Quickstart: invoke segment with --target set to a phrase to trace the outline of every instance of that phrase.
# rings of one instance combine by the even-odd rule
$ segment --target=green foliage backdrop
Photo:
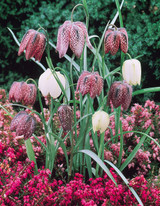
[[[7,0],[1,0],[0,3],[1,18],[0,25],[0,45],[2,49],[0,51],[0,87],[8,89],[14,80],[26,79],[27,77],[38,78],[41,73],[41,69],[34,63],[30,61],[24,63],[25,59],[23,54],[20,58],[17,55],[18,48],[7,28],[7,27],[11,28],[20,41],[25,32],[31,28],[38,29],[38,23],[47,30],[50,36],[50,41],[56,44],[58,28],[65,20],[70,20],[72,8],[78,3],[82,2],[79,0],[60,0],[62,1],[55,0],[54,2],[50,0],[43,1],[27,0],[26,1],[20,0],[15,1]],[[160,2],[156,0],[134,0],[132,1],[125,1],[122,10],[124,25],[127,30],[129,38],[129,50],[128,52],[133,58],[140,55],[144,55],[139,59],[141,62],[143,75],[141,87],[145,88],[155,86],[159,86],[160,74],[159,70],[160,66]],[[112,19],[116,12],[115,2],[112,0],[105,1],[101,0],[87,0],[90,17],[89,22],[89,35],[95,34],[101,36],[104,29],[108,21]],[[105,59],[110,69],[112,69],[119,65],[119,59],[117,59],[117,55],[112,57],[110,54],[106,54]],[[78,8],[74,13],[74,21],[81,21],[85,22],[85,16],[82,8]],[[53,61],[56,66],[60,60],[61,66],[65,59],[59,59],[53,48],[52,55]],[[159,95],[155,94],[147,94],[146,98],[143,94],[143,102],[147,97],[152,98],[156,101],[160,101]],[[45,66],[45,53],[42,58],[42,62]],[[62,65],[67,69],[66,63]],[[114,23],[119,27],[118,23]],[[141,99],[138,101],[142,101],[142,97]]]

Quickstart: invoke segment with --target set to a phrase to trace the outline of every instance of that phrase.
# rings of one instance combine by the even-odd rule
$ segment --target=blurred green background
[[[17,55],[18,47],[13,39],[11,34],[6,27],[10,27],[20,42],[26,30],[31,29],[38,30],[38,23],[48,31],[50,40],[52,43],[56,44],[58,28],[65,20],[70,20],[72,8],[77,4],[83,2],[79,0],[57,0],[53,1],[49,0],[44,1],[28,0],[18,0],[14,1],[10,0],[0,0],[0,12],[1,10],[0,20],[0,86],[8,91],[13,81],[20,81],[25,80],[29,77],[37,79],[42,72],[41,68],[32,61],[26,61],[24,55],[19,56]],[[125,1],[122,10],[124,25],[128,33],[129,41],[129,48],[128,52],[133,58],[137,56],[142,55],[139,59],[142,65],[142,83],[140,88],[145,88],[157,86],[160,86],[160,1],[156,0],[134,0],[130,1]],[[87,0],[88,9],[90,17],[89,20],[89,35],[93,35],[95,34],[101,37],[104,29],[108,21],[113,19],[113,18],[116,13],[116,6],[114,0]],[[105,60],[110,70],[111,70],[119,66],[120,60],[120,50],[114,57],[109,54],[105,55]],[[68,65],[65,58],[59,59],[55,49],[52,49],[51,54],[54,66],[58,65],[69,70]],[[149,98],[155,100],[156,102],[160,102],[160,97],[159,93],[150,93],[152,94],[147,94],[136,97],[135,101],[142,103]],[[81,21],[85,22],[85,14],[82,7],[78,7],[74,13],[74,21]],[[92,63],[93,57],[92,53],[90,53],[88,64],[89,70]],[[41,62],[46,67],[47,67],[45,59],[45,52],[41,61]],[[115,24],[119,28],[119,22],[118,18]],[[80,61],[76,59],[77,62]]]

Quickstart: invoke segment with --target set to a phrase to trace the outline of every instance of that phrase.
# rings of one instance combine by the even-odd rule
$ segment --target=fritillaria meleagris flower
[[[32,29],[31,29],[27,31],[23,37],[19,48],[18,55],[20,56],[26,49],[26,55],[25,53],[26,60],[28,60],[33,57],[37,60],[40,61],[42,57],[43,53],[45,49],[46,43],[46,38],[44,34]]]
[[[101,76],[100,76],[98,72],[92,72],[84,71],[80,76],[77,83],[77,90],[76,88],[77,92],[79,90],[82,95],[82,96],[88,93],[90,94],[91,98],[93,98],[93,100],[96,96],[97,95],[99,96],[101,94],[103,87],[103,80]]]
[[[141,63],[136,59],[129,59],[125,61],[124,62],[122,68],[122,72],[123,78],[128,84],[133,85],[138,85],[136,84],[140,85],[141,79]]]
[[[127,110],[131,102],[132,98],[132,86],[127,83],[124,80],[123,82],[119,81],[114,81],[116,82],[113,82],[110,88],[108,95],[107,103],[109,106],[110,100],[115,108],[116,108],[120,106],[121,104],[123,108],[125,110]]]
[[[119,48],[120,46],[120,48],[123,53],[127,53],[128,47],[128,36],[125,28],[110,28],[106,31],[104,41],[105,53],[108,53],[110,51],[112,55],[115,55],[117,52]]]
[[[88,33],[85,25],[81,22],[77,21],[78,22],[65,21],[59,28],[58,30],[57,43],[56,49],[59,53],[59,58],[61,58],[65,55],[67,51],[69,46],[70,46],[70,48],[73,52],[78,58],[81,56],[83,49],[85,41],[86,39],[87,46],[91,49],[93,48],[90,42],[88,37]]]
[[[43,73],[42,73],[40,77],[39,76],[38,87],[44,97],[48,97],[46,96],[48,95],[52,96],[55,100],[55,98],[59,97],[62,91],[60,87],[52,73],[50,69],[48,69]],[[55,72],[60,81],[64,88],[65,88],[65,77],[59,72]]]
[[[100,130],[100,133],[102,133],[106,130],[108,126],[110,121],[108,113],[107,113],[103,111],[98,111],[94,113],[92,117],[92,124],[94,133],[99,130]]]
[[[70,106],[66,105],[61,105],[58,109],[58,114],[61,124],[62,127],[64,131],[71,131],[72,125],[72,108],[71,110]]]
[[[35,102],[37,93],[37,89],[35,85],[33,84],[27,84],[27,83],[23,81],[21,82],[13,82],[13,83],[10,89],[9,94],[9,100],[15,101],[16,102],[20,102],[25,105],[33,105]]]
[[[26,140],[30,137],[31,137],[35,129],[36,125],[36,121],[34,117],[30,115],[26,112],[25,111],[22,111],[18,112],[16,116],[12,119],[10,127],[11,132],[12,131],[16,130],[16,135],[19,136],[24,135],[24,139]]]

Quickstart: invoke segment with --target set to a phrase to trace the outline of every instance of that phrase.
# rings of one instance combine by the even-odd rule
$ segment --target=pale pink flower
[[[86,39],[87,46],[91,49],[93,48],[88,37],[88,33],[85,25],[81,22],[77,21],[77,22],[66,21],[59,27],[58,31],[57,44],[56,49],[59,53],[59,58],[61,58],[65,55],[67,51],[69,46],[73,52],[78,58],[81,56],[83,49],[85,41]]]

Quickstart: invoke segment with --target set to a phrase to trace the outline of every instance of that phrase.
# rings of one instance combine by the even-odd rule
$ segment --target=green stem
[[[103,132],[100,136],[100,145],[98,153],[98,158],[99,156],[100,160],[103,155],[102,151],[103,153],[104,144],[104,140],[105,132]],[[96,177],[98,177],[99,168],[99,164],[97,164],[96,167]],[[103,161],[103,160],[102,159],[102,161]]]
[[[121,110],[121,106],[119,106],[119,107],[115,109],[115,132],[116,136],[119,132],[120,124],[120,118]],[[117,144],[118,141],[118,137],[117,135],[116,141]]]
[[[123,149],[123,132],[122,127],[122,123],[120,120],[120,150],[118,160],[118,166],[116,167],[120,168],[121,163],[122,159]]]
[[[68,183],[70,181],[72,173],[73,157],[74,141],[73,132],[73,131],[71,131],[71,150],[70,163],[68,177]]]
[[[84,4],[78,4],[72,9],[71,18],[71,22],[73,22],[73,15],[74,11],[78,6],[82,6],[84,9],[86,17],[86,26],[88,29],[88,12],[86,6],[86,4],[82,5]]]

